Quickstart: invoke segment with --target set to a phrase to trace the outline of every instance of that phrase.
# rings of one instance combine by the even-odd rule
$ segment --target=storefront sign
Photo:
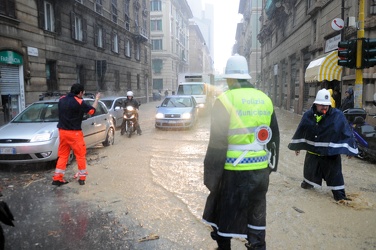
[[[21,55],[15,52],[11,51],[0,51],[0,63],[10,64],[15,65],[21,65],[23,64],[23,60]]]
[[[33,47],[27,47],[27,51],[29,56],[36,56],[37,58],[38,54],[38,49]]]

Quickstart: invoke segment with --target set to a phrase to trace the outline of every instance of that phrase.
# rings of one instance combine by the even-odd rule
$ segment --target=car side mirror
[[[118,106],[117,106],[113,109],[116,111],[120,110],[122,108]]]

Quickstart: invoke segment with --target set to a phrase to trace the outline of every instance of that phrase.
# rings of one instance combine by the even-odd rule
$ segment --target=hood
[[[45,131],[53,131],[53,136],[51,137],[58,137],[57,122],[52,122],[30,123],[16,123],[12,122],[0,127],[0,139],[30,139],[34,137],[37,133]]]

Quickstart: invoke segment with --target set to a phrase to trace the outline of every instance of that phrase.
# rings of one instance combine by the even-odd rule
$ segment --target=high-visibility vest
[[[255,170],[267,168],[271,154],[266,150],[266,144],[255,137],[259,134],[260,128],[266,130],[270,141],[271,135],[271,128],[270,130],[271,117],[274,111],[272,102],[268,96],[261,91],[253,88],[240,88],[227,91],[218,97],[230,115],[230,121],[228,133],[228,147],[225,166],[223,167],[227,170],[239,171],[248,170]]]

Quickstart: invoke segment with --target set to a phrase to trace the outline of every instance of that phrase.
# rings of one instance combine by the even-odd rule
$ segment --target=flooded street
[[[88,150],[87,158],[89,175],[85,186],[81,186],[72,178],[77,170],[75,162],[69,167],[66,176],[70,183],[61,187],[51,186],[53,169],[33,171],[0,171],[0,184],[3,189],[3,200],[7,202],[15,217],[15,228],[3,225],[6,241],[6,249],[215,249],[216,244],[210,237],[210,228],[200,221],[208,192],[203,183],[203,162],[209,137],[209,117],[202,117],[194,129],[181,131],[159,130],[154,128],[155,106],[159,104],[155,102],[140,106],[140,124],[143,131],[142,136],[134,135],[130,139],[116,131],[115,144],[108,148],[100,147]],[[300,120],[301,116],[286,111],[276,110],[281,133],[281,154],[278,172],[271,174],[269,190],[267,197],[267,249],[376,249],[376,205],[376,165],[355,158],[349,159],[343,157],[343,170],[347,194],[354,200],[345,204],[336,204],[329,189],[304,190],[299,187],[302,179],[304,153],[298,156],[286,148]],[[245,249],[244,242],[237,240],[232,242],[233,249]]]

